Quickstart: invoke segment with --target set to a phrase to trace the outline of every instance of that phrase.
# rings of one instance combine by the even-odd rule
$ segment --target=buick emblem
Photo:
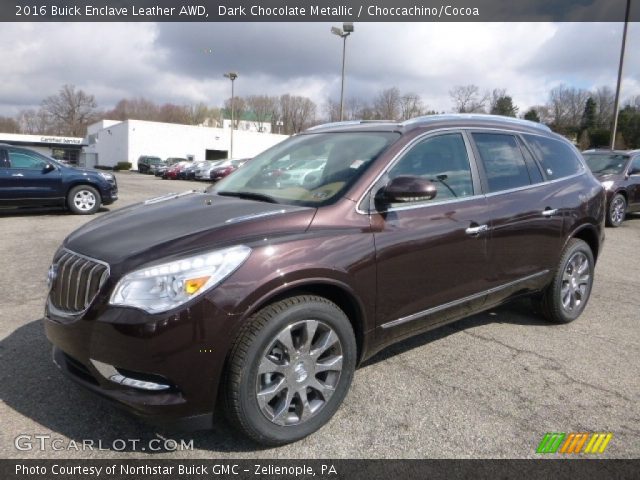
[[[57,277],[57,266],[56,264],[52,264],[49,268],[47,275],[47,285],[50,290],[54,282]]]

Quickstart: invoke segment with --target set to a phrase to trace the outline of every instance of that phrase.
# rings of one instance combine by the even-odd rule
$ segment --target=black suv
[[[138,160],[138,173],[152,173],[155,171],[155,167],[159,166],[163,164],[162,158],[155,156],[140,156]]]
[[[118,199],[117,183],[113,174],[94,170],[76,168],[64,165],[33,150],[4,144],[0,144],[0,207],[28,207],[61,206],[66,207],[74,214],[93,214],[103,205],[111,204]]]

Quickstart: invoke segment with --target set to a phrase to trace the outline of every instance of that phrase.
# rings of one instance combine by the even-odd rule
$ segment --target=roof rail
[[[466,113],[459,114],[441,114],[421,116],[407,120],[401,123],[402,126],[407,126],[422,123],[428,123],[446,120],[458,120],[462,119],[473,120],[493,120],[536,128],[541,130],[552,131],[549,127],[541,123],[510,117],[488,114]]]
[[[349,121],[344,121],[332,122],[318,125],[308,128],[307,131],[315,130],[317,129],[329,127],[340,126],[357,125],[361,123],[361,121],[359,120],[353,120]]]

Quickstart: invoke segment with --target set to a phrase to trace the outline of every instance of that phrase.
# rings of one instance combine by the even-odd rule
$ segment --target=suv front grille
[[[65,249],[60,256],[54,260],[53,269],[55,273],[50,293],[50,300],[54,307],[66,313],[79,313],[87,309],[93,301],[109,275],[109,268],[107,264],[69,251]]]

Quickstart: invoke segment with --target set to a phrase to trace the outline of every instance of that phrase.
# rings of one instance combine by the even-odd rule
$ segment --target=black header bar
[[[626,0],[395,0],[153,0],[15,0],[11,1],[5,0],[0,3],[0,21],[7,22],[230,22],[412,22],[624,22]],[[632,0],[631,21],[640,21],[640,0]]]

